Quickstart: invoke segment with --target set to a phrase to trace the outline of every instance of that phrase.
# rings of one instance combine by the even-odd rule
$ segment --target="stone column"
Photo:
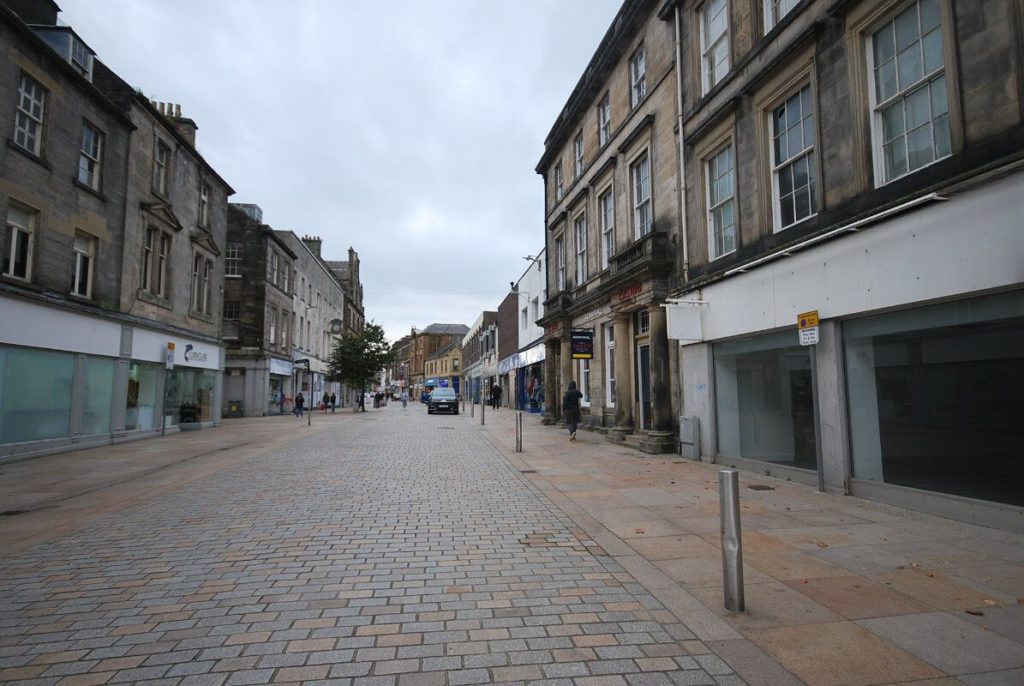
[[[628,314],[617,314],[614,318],[616,394],[616,402],[615,425],[609,436],[610,440],[624,440],[624,436],[633,431],[633,390],[631,378],[632,342],[630,335]]]
[[[667,322],[665,309],[658,304],[653,304],[648,308],[650,325],[651,381],[652,403],[652,428],[642,449],[657,453],[674,452],[676,440],[673,430],[673,411],[671,395],[671,386],[667,331]]]
[[[544,412],[543,423],[549,425],[557,424],[559,402],[558,393],[559,361],[560,341],[556,339],[545,340],[544,396]]]

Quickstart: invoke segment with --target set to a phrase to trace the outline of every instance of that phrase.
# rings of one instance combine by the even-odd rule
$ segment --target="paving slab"
[[[948,613],[929,613],[861,620],[857,624],[888,640],[902,649],[924,660],[951,675],[959,675],[1024,668],[1024,646]]]

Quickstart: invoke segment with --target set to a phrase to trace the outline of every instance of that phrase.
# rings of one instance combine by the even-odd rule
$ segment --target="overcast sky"
[[[382,324],[391,340],[435,322],[471,324],[483,309],[495,309],[529,264],[521,257],[538,253],[544,245],[542,178],[534,172],[545,138],[621,4],[621,0],[397,0],[59,0],[62,16],[110,68],[153,100],[177,103],[198,125],[197,148],[237,193],[230,200],[260,205],[265,222],[275,228],[322,236],[325,259],[346,259],[349,245],[360,255],[366,317]]]

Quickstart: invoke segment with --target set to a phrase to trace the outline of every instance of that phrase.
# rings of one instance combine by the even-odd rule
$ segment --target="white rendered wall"
[[[118,357],[121,343],[121,324],[103,319],[17,299],[0,296],[0,343],[4,344],[113,357]]]

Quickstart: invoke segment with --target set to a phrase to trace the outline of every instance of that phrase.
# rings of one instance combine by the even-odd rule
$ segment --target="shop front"
[[[269,376],[267,394],[267,413],[273,415],[281,414],[290,411],[291,407],[285,407],[285,398],[292,396],[291,382],[293,371],[293,362],[271,357],[269,361]]]

